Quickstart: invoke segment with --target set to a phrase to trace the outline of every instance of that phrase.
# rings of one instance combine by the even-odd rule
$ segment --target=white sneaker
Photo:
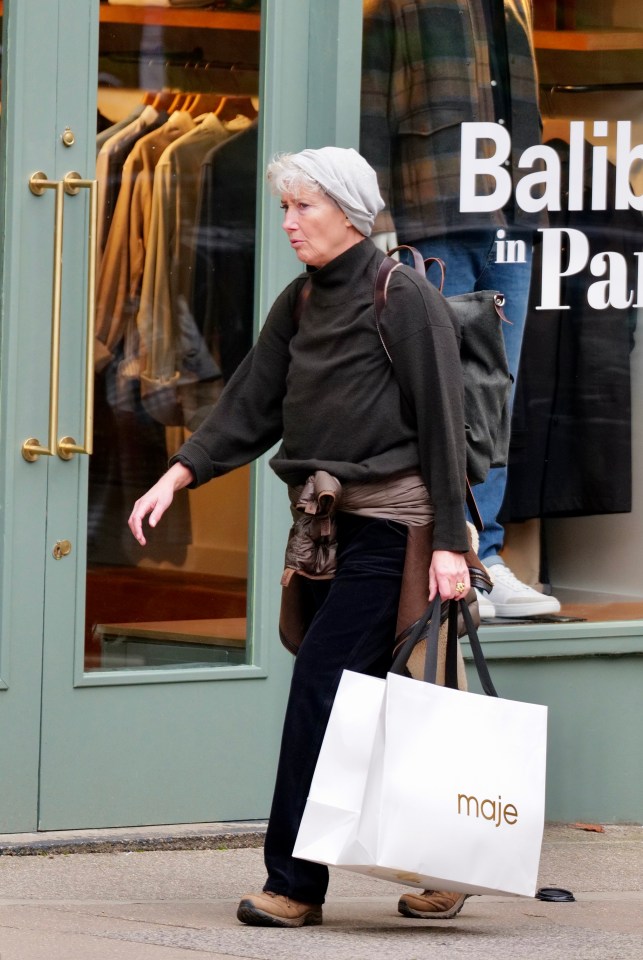
[[[495,564],[488,569],[494,585],[488,597],[495,608],[496,616],[503,618],[517,618],[559,613],[561,608],[559,602],[556,598],[541,593],[518,580],[511,570],[505,564]]]
[[[489,598],[487,594],[483,593],[482,591],[476,590],[480,620],[489,620],[495,618],[496,612],[494,605]]]

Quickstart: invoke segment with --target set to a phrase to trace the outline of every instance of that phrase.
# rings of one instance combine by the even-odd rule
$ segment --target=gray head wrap
[[[353,225],[365,236],[370,236],[375,218],[385,205],[380,194],[375,171],[355,149],[329,146],[318,149],[307,149],[291,156],[290,161],[320,184],[323,189],[335,200]]]

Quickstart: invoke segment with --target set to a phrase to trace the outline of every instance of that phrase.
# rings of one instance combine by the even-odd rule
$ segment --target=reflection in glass
[[[236,664],[246,662],[246,617],[248,469],[194,491],[181,491],[143,551],[130,535],[126,521],[133,504],[166,468],[168,458],[203,419],[252,343],[257,164],[258,14],[185,10],[185,21],[154,8],[147,23],[141,12],[115,5],[101,25],[97,150],[99,193],[99,272],[97,293],[95,439],[89,477],[86,669],[106,669]]]
[[[426,241],[424,256],[441,253],[430,249],[445,226],[451,238],[465,227],[465,215],[458,207],[440,222],[416,214],[420,196],[434,188],[439,202],[459,195],[461,126],[474,88],[496,112],[499,127],[509,132],[519,168],[533,177],[531,200],[539,198],[536,157],[546,158],[548,200],[537,230],[525,332],[516,384],[506,492],[498,518],[504,529],[503,560],[527,586],[553,594],[561,603],[561,616],[523,617],[524,623],[637,621],[643,617],[643,591],[638,567],[643,530],[643,499],[639,480],[643,467],[643,352],[641,346],[642,270],[643,118],[643,9],[639,3],[504,3],[505,11],[524,9],[524,23],[533,5],[543,154],[534,141],[521,143],[528,127],[516,117],[506,123],[502,97],[528,90],[524,77],[514,88],[507,82],[518,62],[500,63],[508,20],[485,21],[484,13],[502,11],[502,4],[468,4],[494,39],[491,58],[472,74],[456,31],[465,25],[456,3],[440,5],[438,18],[432,0],[364,0],[361,149],[371,162],[379,161],[394,198],[375,226],[380,246]],[[461,52],[446,58],[435,37],[451,23],[449,49]],[[456,177],[447,175],[449,132],[455,134]],[[506,76],[481,87],[480,78],[490,66]],[[480,276],[489,279],[490,268],[508,249],[500,243],[500,257],[492,251]],[[442,99],[430,95],[452,70]],[[517,618],[495,617],[493,627],[514,626]],[[447,258],[445,275],[455,275]]]
[[[587,241],[587,262],[561,279],[542,268],[543,248],[537,249],[530,310],[518,385],[506,515],[522,522],[513,524],[515,548],[537,569],[538,559],[546,565],[565,614],[592,622],[638,620],[643,616],[643,592],[637,570],[643,516],[639,479],[643,469],[642,366],[639,263],[643,237],[640,210],[615,203],[616,161],[620,122],[629,121],[630,144],[635,154],[643,143],[643,52],[640,39],[643,17],[640,4],[558,4],[569,38],[569,50],[556,49],[555,37],[536,34],[544,140],[561,162],[562,210],[550,209],[548,228],[572,229],[575,243]],[[640,160],[626,168],[621,159],[620,172],[636,197],[643,193],[643,180]],[[556,25],[543,3],[535,5],[536,27],[547,31]],[[559,289],[561,309],[540,310],[542,292]],[[582,194],[582,209],[569,210],[568,186]],[[570,152],[572,124],[583,145],[583,156]],[[597,293],[603,280],[606,299],[599,310],[591,291]],[[605,191],[604,209],[599,188],[593,197],[593,183],[603,180]],[[592,38],[586,52],[576,53],[573,46]]]

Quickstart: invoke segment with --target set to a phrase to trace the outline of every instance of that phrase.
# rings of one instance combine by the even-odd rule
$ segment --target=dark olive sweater
[[[468,550],[464,511],[465,471],[465,444],[462,377],[456,332],[451,314],[438,292],[408,267],[399,268],[392,274],[381,320],[384,337],[393,359],[393,370],[377,334],[373,301],[376,272],[384,256],[370,240],[363,240],[320,269],[311,272],[312,291],[297,329],[292,313],[306,275],[296,278],[277,298],[256,343],[237,370],[205,421],[173,458],[191,467],[196,486],[255,459],[281,439],[281,445],[270,462],[277,475],[288,484],[301,484],[314,470],[325,469],[342,481],[377,481],[410,468],[418,468],[432,497],[435,509],[434,548],[461,551]],[[401,399],[400,383],[410,404]]]

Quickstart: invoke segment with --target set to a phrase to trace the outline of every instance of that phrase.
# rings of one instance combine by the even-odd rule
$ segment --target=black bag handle
[[[412,626],[404,643],[400,646],[389,671],[391,673],[404,675],[407,663],[414,648],[423,638],[428,627],[426,638],[425,681],[435,683],[437,672],[437,653],[439,634],[441,601],[437,594],[423,614]],[[430,659],[434,664],[429,664]]]
[[[465,599],[450,601],[450,610],[449,633],[447,643],[447,650],[451,647],[457,652],[457,622],[458,606],[463,617],[466,631],[478,676],[485,694],[489,696],[499,697],[491,678],[478,635],[468,604]]]
[[[476,669],[485,695],[497,697],[497,692],[492,681],[475,626],[466,600],[449,600],[445,676],[445,685],[457,690],[457,676],[458,612],[462,614]],[[413,650],[422,639],[426,639],[426,652],[423,682],[436,684],[441,603],[441,598],[437,594],[423,614],[416,622],[394,659],[389,672],[395,674],[404,675],[406,666]]]

